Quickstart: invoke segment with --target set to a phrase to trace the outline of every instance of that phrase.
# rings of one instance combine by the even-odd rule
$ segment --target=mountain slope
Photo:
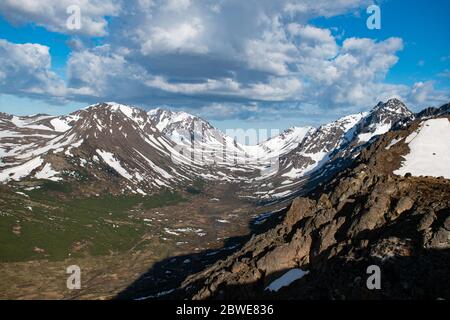
[[[27,177],[31,179],[35,178],[39,179],[62,180],[66,182],[88,182],[97,186],[101,190],[117,194],[130,192],[144,194],[156,189],[172,187],[190,179],[186,172],[191,172],[192,166],[185,164],[190,161],[173,149],[173,143],[160,133],[144,111],[115,103],[104,103],[94,105],[74,113],[68,117],[72,120],[68,129],[52,138],[33,144],[26,148],[7,156],[12,158],[15,164],[4,169],[0,174],[0,181],[20,180]],[[177,162],[177,167],[172,165],[172,160]],[[58,119],[60,123],[65,120]]]
[[[309,188],[325,181],[329,177],[348,166],[358,154],[363,146],[370,143],[380,135],[401,124],[406,124],[414,119],[414,115],[399,99],[391,99],[384,103],[380,102],[369,112],[350,115],[329,123],[309,132],[298,146],[291,151],[280,157],[280,166],[277,177],[273,178],[271,188],[265,192],[264,198],[268,199],[279,197],[288,197],[297,194],[299,189],[304,189],[305,184],[310,184]]]
[[[279,157],[297,147],[304,138],[313,128],[309,127],[296,127],[288,129],[279,135],[262,142],[258,143],[257,131],[249,133],[244,130],[230,130],[230,136],[215,128],[208,122],[199,117],[183,112],[176,112],[159,108],[147,112],[155,123],[157,128],[177,145],[191,153],[198,163],[204,165],[211,165],[227,167],[239,166],[241,171],[252,172],[256,170],[264,170],[264,167],[278,160]]]
[[[215,128],[208,122],[196,116],[183,112],[175,112],[158,108],[147,112],[157,128],[177,145],[189,152],[199,165],[207,165],[211,164],[218,165],[231,165],[234,160],[233,158],[236,154],[239,158],[245,156],[245,150],[241,145],[235,142],[233,138],[227,136],[219,130]]]
[[[440,116],[446,116],[450,115],[450,103],[447,103],[438,108],[432,107],[427,108],[418,113],[417,112],[417,117],[423,119]]]
[[[317,188],[304,197],[298,198],[293,202],[282,223],[265,233],[254,237],[239,251],[229,257],[186,279],[177,295],[196,299],[244,299],[267,298],[298,299],[342,299],[405,298],[450,299],[450,277],[448,271],[450,260],[450,180],[432,177],[399,176],[394,173],[402,164],[403,156],[411,153],[405,139],[425,126],[436,126],[436,123],[415,121],[405,129],[386,133],[371,145],[364,149],[351,167],[340,173],[328,184]],[[369,290],[366,285],[367,269],[371,265],[377,265],[381,269],[382,290]],[[438,123],[445,121],[449,122],[450,118],[442,118]],[[427,154],[427,158],[432,159],[434,154]],[[448,149],[450,140],[445,140]],[[284,281],[285,286],[277,285]]]

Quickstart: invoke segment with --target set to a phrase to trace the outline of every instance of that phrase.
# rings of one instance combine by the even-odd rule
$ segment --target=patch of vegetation
[[[186,190],[187,192],[195,195],[200,194],[204,191],[205,185],[206,184],[204,180],[200,178],[198,178],[194,180],[192,184],[186,187]]]
[[[72,192],[72,188],[70,184],[68,183],[54,181],[48,180],[41,180],[43,181],[39,184],[39,188],[30,191],[26,191],[26,193],[30,195],[32,197],[36,197],[47,196],[49,191],[52,192],[58,192],[68,194]]]
[[[129,250],[139,242],[148,229],[143,220],[139,216],[138,211],[165,206],[174,205],[185,200],[178,193],[167,190],[155,195],[144,197],[135,195],[127,196],[107,196],[67,200],[50,196],[54,191],[66,193],[70,192],[70,186],[58,182],[46,181],[39,190],[23,191],[28,197],[12,192],[0,192],[0,262],[26,261],[36,259],[62,260],[70,257],[74,257],[86,255],[108,255]]]
[[[145,209],[148,209],[160,207],[172,205],[174,205],[178,203],[186,201],[179,193],[168,190],[166,190],[156,195],[149,196],[144,198],[144,202],[143,205]]]

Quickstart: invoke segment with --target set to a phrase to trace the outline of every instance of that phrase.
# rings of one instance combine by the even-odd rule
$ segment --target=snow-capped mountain
[[[19,116],[8,115],[4,113],[0,113],[0,168],[6,166],[11,165],[17,162],[14,157],[29,150],[37,147],[52,139],[61,133],[69,129],[70,125],[76,119],[72,116],[57,117],[47,115]]]
[[[328,155],[342,145],[348,138],[348,133],[364,118],[365,114],[363,113],[347,116],[330,123],[322,126],[317,129],[312,131],[307,135],[302,143],[290,153],[283,157],[282,162],[283,169],[291,169],[290,171],[284,174],[284,176],[293,178],[305,175],[307,173],[315,168],[327,159]]]
[[[227,136],[221,131],[215,128],[208,122],[199,117],[181,111],[177,112],[158,108],[148,112],[148,114],[159,130],[180,148],[190,153],[197,163],[207,165],[211,164],[220,165],[229,165],[235,161],[234,157],[245,157],[245,148],[231,137]]]
[[[429,107],[423,110],[417,114],[417,118],[423,119],[427,119],[433,117],[442,116],[446,116],[450,115],[450,103],[446,103],[448,104],[445,104],[439,108],[431,107]]]
[[[257,144],[252,140],[253,144],[246,144],[245,132],[238,130],[234,132],[230,129],[231,137],[214,127],[208,122],[201,118],[184,112],[176,112],[159,108],[149,111],[148,113],[158,129],[175,143],[180,146],[190,151],[201,163],[211,164],[228,167],[237,165],[241,165],[241,170],[262,170],[283,155],[295,148],[302,142],[306,135],[314,129],[311,127],[296,127],[288,129],[279,135]],[[252,138],[258,140],[257,133]]]
[[[265,150],[269,153],[275,153],[281,156],[289,152],[294,149],[304,140],[306,136],[310,135],[315,129],[312,127],[293,127],[286,130],[280,134],[261,143],[260,142],[260,147]]]
[[[173,143],[158,130],[145,111],[114,103],[101,103],[73,113],[67,117],[50,120],[61,127],[63,122],[66,126],[66,130],[57,134],[49,134],[48,138],[39,142],[31,142],[21,149],[17,148],[4,152],[3,157],[10,165],[6,166],[0,173],[0,181],[6,181],[28,179],[69,180],[75,183],[82,181],[89,180],[101,190],[106,190],[116,193],[130,192],[144,194],[148,191],[177,185],[189,179],[187,172],[191,172],[193,167],[186,164],[190,161],[173,149]],[[177,162],[177,166],[172,165],[173,161]]]
[[[307,181],[331,175],[344,167],[359,154],[361,148],[395,126],[401,126],[413,120],[415,116],[400,100],[392,99],[384,103],[379,103],[369,112],[350,115],[316,128],[306,127],[302,128],[296,127],[287,130],[281,134],[256,145],[249,146],[215,128],[205,120],[191,114],[160,109],[147,111],[116,103],[100,103],[61,117],[42,115],[23,117],[0,114],[0,180],[4,183],[26,180],[33,181],[41,179],[70,182],[81,187],[87,181],[92,188],[84,188],[87,193],[109,192],[114,194],[127,193],[147,194],[162,188],[178,188],[186,185],[199,177],[207,180],[245,183],[241,189],[254,198],[275,199],[291,195]],[[430,110],[426,115],[445,113],[449,106]]]
[[[390,130],[395,125],[401,125],[403,121],[405,123],[414,120],[415,116],[400,100],[394,98],[389,100],[385,103],[379,102],[358,126],[357,133],[358,141],[362,143],[369,141],[373,137],[383,134]]]
[[[349,152],[356,147],[369,141],[375,137],[385,133],[391,129],[394,124],[403,121],[409,121],[415,117],[399,99],[392,99],[384,103],[380,102],[368,113],[360,113],[344,117],[333,122],[320,127],[305,138],[304,142],[290,155],[285,156],[286,166],[289,167],[289,160],[295,170],[289,172],[296,176],[306,173],[326,162],[325,160],[331,158],[338,153]]]
[[[270,198],[290,195],[298,190],[300,184],[304,184],[307,179],[311,180],[312,177],[319,177],[330,176],[348,164],[351,159],[357,156],[361,147],[368,143],[374,138],[387,132],[393,127],[408,123],[416,117],[399,99],[391,99],[384,103],[380,101],[371,111],[347,116],[310,131],[298,146],[280,158],[280,168],[277,176],[267,190],[259,192],[266,198]]]
[[[353,135],[355,126],[367,115],[364,113],[360,113],[341,118],[328,124],[323,125],[316,129],[309,130],[299,145],[280,157],[279,172],[278,170],[277,175],[269,185],[263,184],[264,190],[259,191],[261,197],[267,199],[288,196],[295,192],[298,188],[299,184],[303,183],[309,174],[322,167],[331,159],[330,155],[338,149],[345,143],[349,141],[349,137]]]

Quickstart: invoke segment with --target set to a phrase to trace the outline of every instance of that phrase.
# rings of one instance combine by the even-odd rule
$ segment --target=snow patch
[[[414,176],[427,176],[438,177],[442,176],[450,180],[450,121],[446,118],[440,119],[431,119],[422,123],[420,127],[405,140],[408,144],[410,150],[409,154],[405,155],[401,167],[397,170],[393,172],[395,174],[404,176],[406,173],[410,173]]]
[[[29,174],[43,163],[43,159],[39,158],[41,157],[37,157],[33,159],[22,164],[21,165],[6,169],[1,172],[0,173],[0,181],[4,181],[13,180],[19,181],[20,179],[25,177],[29,175]]]
[[[59,118],[55,118],[50,121],[50,123],[53,127],[55,131],[59,132],[63,132],[67,131],[72,128],[63,120]]]
[[[270,290],[268,291],[276,292],[281,288],[287,286],[288,286],[293,282],[299,279],[300,279],[307,274],[308,274],[308,271],[304,271],[300,269],[297,268],[295,269],[290,270],[283,275],[279,278],[273,281],[265,290]]]
[[[34,175],[38,179],[45,179],[55,181],[63,180],[59,177],[55,177],[55,175],[59,174],[57,171],[53,170],[50,163],[46,163],[42,169]]]
[[[129,174],[125,168],[123,168],[119,160],[117,160],[113,154],[109,152],[96,149],[97,154],[103,159],[104,163],[105,162],[123,177],[129,180],[132,180],[132,175]]]

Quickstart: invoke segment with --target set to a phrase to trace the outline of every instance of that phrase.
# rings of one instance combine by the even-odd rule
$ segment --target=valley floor
[[[0,190],[0,246],[1,252],[0,299],[96,299],[158,297],[180,284],[186,276],[199,270],[236,250],[248,239],[248,235],[263,231],[283,214],[283,206],[259,207],[234,195],[239,185],[221,184],[212,187],[204,186],[197,192],[164,193],[151,197],[101,197],[86,199],[72,199],[62,186],[52,184],[36,190]],[[81,268],[81,290],[69,290],[66,286],[67,277],[66,268],[74,264]],[[263,213],[276,211],[273,215]]]

